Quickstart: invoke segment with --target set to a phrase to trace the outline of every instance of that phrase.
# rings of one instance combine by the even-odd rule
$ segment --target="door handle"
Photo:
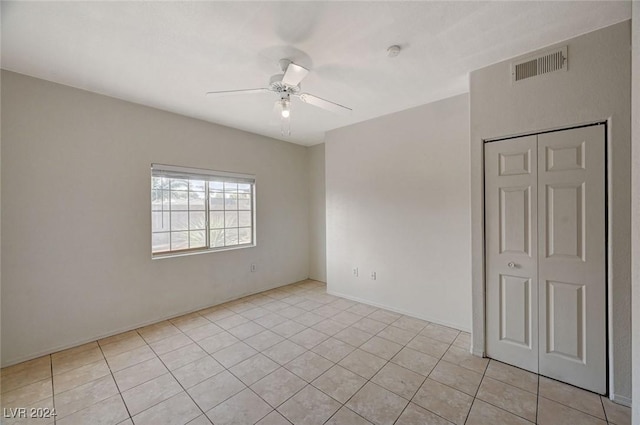
[[[518,265],[513,262],[509,262],[508,265],[509,268],[516,268],[517,266]]]

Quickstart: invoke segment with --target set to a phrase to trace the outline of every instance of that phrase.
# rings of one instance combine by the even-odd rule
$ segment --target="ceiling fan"
[[[240,94],[250,94],[266,92],[274,92],[280,98],[275,102],[274,111],[280,116],[281,122],[281,133],[286,136],[290,135],[291,97],[298,98],[303,102],[333,112],[343,114],[349,114],[352,109],[334,102],[329,101],[308,93],[301,93],[300,83],[308,74],[309,70],[301,66],[294,63],[288,59],[281,59],[279,63],[283,73],[274,75],[270,79],[269,86],[262,88],[218,91],[211,91],[206,93],[206,95],[222,96]]]

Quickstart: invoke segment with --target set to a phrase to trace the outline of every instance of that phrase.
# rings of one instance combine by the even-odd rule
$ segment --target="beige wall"
[[[2,87],[2,360],[5,365],[244,295],[304,279],[308,276],[309,230],[307,148],[224,127],[9,72],[2,71]],[[257,175],[257,247],[166,259],[152,260],[150,242],[150,166],[153,162],[253,174]],[[251,263],[258,265],[256,273],[249,272]]]
[[[609,214],[609,331],[610,335],[609,356],[613,368],[610,372],[610,390],[617,401],[628,405],[631,400],[631,381],[630,282],[631,263],[630,240],[630,82],[630,22],[626,21],[558,44],[568,46],[568,71],[555,73],[512,84],[510,78],[510,60],[470,73],[472,215],[473,287],[473,349],[476,354],[484,353],[483,218],[482,155],[482,139],[527,133],[604,120],[608,120]]]
[[[325,177],[325,145],[322,143],[309,148],[309,197],[310,203],[309,208],[310,214],[309,245],[309,278],[324,282],[326,282],[326,210]]]
[[[632,191],[632,233],[633,237],[632,244],[633,272],[632,305],[633,355],[632,360],[634,396],[632,418],[632,424],[640,424],[640,3],[634,2],[632,6],[633,10],[632,21],[632,109],[632,180],[633,184]]]
[[[326,137],[327,257],[327,283],[329,292],[412,315],[420,318],[466,330],[471,326],[469,178],[468,122],[468,95],[455,97],[382,117],[329,132]],[[359,276],[355,277],[352,272],[353,267],[359,268]],[[377,280],[371,280],[370,273],[377,272]]]

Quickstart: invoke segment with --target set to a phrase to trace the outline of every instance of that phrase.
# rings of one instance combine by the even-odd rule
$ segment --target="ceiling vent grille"
[[[534,57],[530,57],[517,62],[512,63],[512,81],[517,82],[526,79],[553,72],[567,70],[567,46],[543,53]]]

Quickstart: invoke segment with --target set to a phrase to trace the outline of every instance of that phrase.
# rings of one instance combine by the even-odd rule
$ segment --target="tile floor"
[[[314,281],[304,281],[108,338],[3,369],[1,387],[3,416],[11,416],[10,407],[56,409],[55,424],[218,425],[288,425],[394,425],[498,425],[502,424],[585,425],[630,425],[630,409],[611,403],[608,399],[501,363],[471,356],[468,352],[470,334],[326,294],[325,285]],[[1,424],[54,424],[50,419],[3,418]]]

